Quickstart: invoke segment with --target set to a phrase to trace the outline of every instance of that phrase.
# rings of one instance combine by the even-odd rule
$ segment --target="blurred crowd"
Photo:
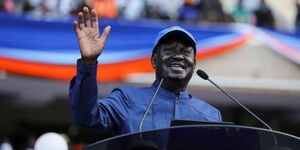
[[[86,144],[81,142],[72,142],[66,134],[61,134],[54,132],[46,132],[37,137],[33,135],[28,135],[28,136],[25,141],[18,142],[16,143],[19,143],[14,145],[16,142],[10,141],[12,140],[8,137],[3,138],[1,142],[0,143],[0,150],[15,150],[13,149],[20,150],[82,150],[85,145],[86,147]]]
[[[143,0],[0,0],[0,9],[9,13],[17,13],[28,14],[37,17],[44,17],[48,18],[69,16],[72,15],[76,15],[83,6],[87,6],[91,8],[95,8],[99,16],[102,17],[112,18],[121,17],[130,20],[135,20],[141,18],[148,18],[172,20],[176,20],[194,23],[201,22],[235,22],[246,23],[269,28],[275,28],[276,21],[274,17],[273,13],[268,4],[265,0],[260,0],[260,4],[255,7],[250,9],[244,1],[245,0],[235,0],[236,4],[231,12],[225,12],[221,3],[220,0]],[[294,0],[297,8],[297,13],[295,27],[300,28],[300,8],[298,0]]]
[[[95,8],[99,16],[102,17],[112,18],[121,17],[130,20],[135,20],[141,18],[150,18],[172,20],[176,20],[194,23],[201,22],[234,22],[247,23],[263,27],[274,28],[276,23],[273,13],[268,4],[264,0],[260,0],[260,4],[253,8],[249,9],[244,1],[245,0],[234,0],[237,1],[235,6],[231,12],[225,12],[221,3],[220,0],[143,0],[0,0],[0,9],[9,13],[18,13],[31,15],[37,17],[44,17],[48,18],[59,17],[63,17],[72,15],[76,15],[83,6],[87,6],[91,8]],[[295,26],[299,29],[300,23],[300,8],[298,0],[294,0],[297,7],[297,14]]]

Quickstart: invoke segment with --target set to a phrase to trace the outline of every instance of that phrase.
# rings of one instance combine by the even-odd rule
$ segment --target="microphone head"
[[[196,74],[202,78],[202,79],[207,80],[209,77],[205,72],[199,69],[198,69],[196,73],[198,73]]]

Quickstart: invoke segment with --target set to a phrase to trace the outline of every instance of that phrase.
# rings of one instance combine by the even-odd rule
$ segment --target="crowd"
[[[298,0],[295,0],[295,2],[297,9],[297,13],[295,21],[296,20],[295,24],[296,28],[296,29],[300,29],[300,4]]]
[[[32,134],[26,135],[27,136],[20,139],[16,140],[16,138],[5,137],[1,139],[0,140],[0,150],[82,150],[84,146],[88,145],[87,144],[83,142],[74,141],[73,142],[67,134],[52,132],[46,132],[39,135],[37,136]]]
[[[120,17],[129,20],[135,20],[141,18],[148,18],[172,20],[176,20],[194,23],[203,22],[235,22],[246,23],[269,28],[275,28],[276,21],[274,17],[273,13],[268,4],[265,0],[261,0],[260,4],[254,9],[250,9],[245,6],[244,0],[237,0],[236,6],[234,8],[231,12],[225,12],[221,3],[220,0],[172,0],[171,4],[169,0],[1,0],[0,9],[1,9],[9,13],[22,13],[31,15],[37,17],[48,17],[46,18],[60,17],[72,15],[76,15],[83,6],[87,6],[91,8],[95,8],[99,17],[113,18]],[[299,28],[300,17],[299,5],[298,0],[294,0],[297,7],[298,14],[295,20],[295,26]]]
[[[274,15],[268,4],[265,0],[261,0],[260,4],[254,9],[249,9],[244,2],[244,0],[237,0],[236,5],[231,12],[225,12],[221,3],[220,0],[172,0],[171,4],[169,0],[2,0],[0,3],[0,9],[9,13],[21,13],[31,15],[37,17],[42,17],[51,18],[68,16],[72,15],[76,15],[83,6],[87,6],[91,8],[95,8],[99,17],[113,18],[120,17],[129,20],[135,20],[141,18],[148,18],[172,20],[176,20],[194,23],[203,22],[236,22],[252,24],[258,26],[270,28],[275,28],[276,22]],[[300,29],[300,8],[298,0],[295,0],[295,4],[297,8],[297,13],[295,21],[295,27]]]

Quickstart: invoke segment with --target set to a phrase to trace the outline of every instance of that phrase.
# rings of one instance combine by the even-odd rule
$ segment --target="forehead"
[[[177,47],[178,46],[187,48],[191,47],[191,48],[193,47],[189,44],[182,41],[169,41],[162,43],[157,46],[162,47]]]
[[[178,37],[174,36],[176,37],[172,37],[165,39],[164,39],[160,41],[159,42],[156,47],[155,46],[154,53],[155,53],[160,50],[165,48],[170,47],[182,46],[186,48],[191,48],[194,52],[195,53],[196,51],[195,44],[190,42],[190,41],[180,37]]]
[[[194,45],[194,43],[190,43],[192,42],[188,39],[184,37],[180,36],[170,36],[167,38],[161,39],[158,44],[158,46],[161,45],[171,44],[175,43],[179,43],[186,46],[190,46],[193,47]]]

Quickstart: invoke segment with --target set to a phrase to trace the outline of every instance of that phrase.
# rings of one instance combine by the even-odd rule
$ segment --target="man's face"
[[[156,70],[156,77],[160,79],[162,77],[166,79],[166,78],[172,80],[184,80],[188,83],[194,71],[195,65],[195,55],[193,47],[189,45],[183,41],[179,39],[174,39],[162,43],[158,45],[156,54],[153,55],[152,60],[152,65]]]

